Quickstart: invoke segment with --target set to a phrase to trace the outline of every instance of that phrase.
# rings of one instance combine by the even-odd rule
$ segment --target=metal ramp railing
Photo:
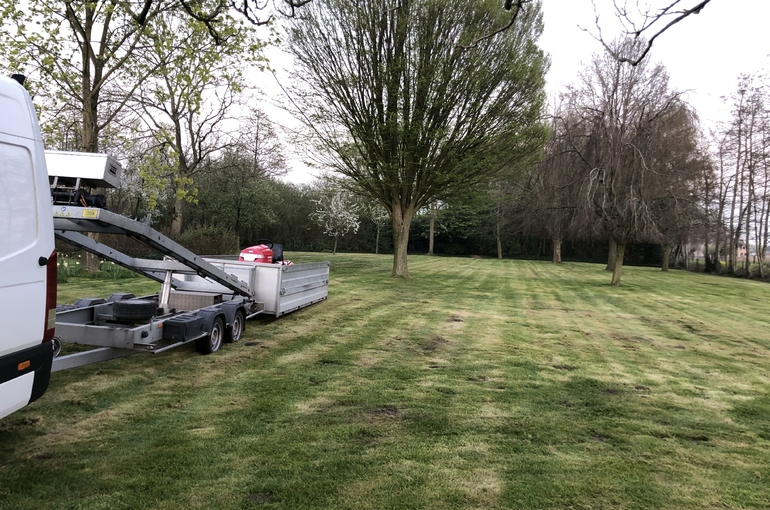
[[[162,283],[169,272],[184,274],[194,274],[213,280],[238,294],[253,299],[255,291],[245,282],[219,269],[202,258],[144,223],[126,217],[104,209],[54,205],[53,210],[55,233],[56,237],[121,266]],[[136,239],[159,253],[174,260],[157,260],[134,258],[95,240],[82,233],[97,233],[120,234]],[[170,285],[180,290],[193,290],[195,286],[173,278]]]

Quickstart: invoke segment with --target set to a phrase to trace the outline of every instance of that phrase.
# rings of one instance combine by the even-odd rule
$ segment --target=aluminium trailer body
[[[245,320],[259,314],[282,315],[325,299],[328,294],[329,262],[281,266],[205,258],[193,253],[146,224],[103,209],[56,204],[53,208],[55,233],[58,238],[161,283],[161,291],[156,295],[137,298],[132,295],[113,295],[109,300],[86,300],[75,306],[60,307],[56,316],[57,337],[61,342],[93,346],[93,350],[54,358],[53,371],[65,369],[140,352],[158,353],[194,340],[198,352],[209,353],[217,351],[223,342],[237,341],[245,328]],[[107,233],[128,235],[164,255],[164,260],[133,258],[91,238],[85,233]]]

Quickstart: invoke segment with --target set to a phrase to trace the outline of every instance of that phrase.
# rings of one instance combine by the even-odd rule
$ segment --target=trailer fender
[[[246,308],[242,300],[234,300],[216,305],[222,312],[226,330],[224,340],[225,343],[230,343],[237,342],[240,338],[245,328]]]
[[[202,309],[197,314],[203,318],[206,332],[206,336],[196,340],[196,351],[203,354],[210,354],[219,350],[224,340],[226,330],[225,325],[226,316],[223,312],[222,307],[218,305],[219,306]]]
[[[224,339],[225,343],[234,343],[240,340],[246,328],[246,306],[238,306],[233,308],[233,318],[228,322]]]

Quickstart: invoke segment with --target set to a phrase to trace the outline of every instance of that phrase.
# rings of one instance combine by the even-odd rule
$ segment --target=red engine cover
[[[260,263],[267,263],[272,264],[273,260],[273,250],[266,245],[262,244],[246,248],[240,252],[239,261],[246,261]]]

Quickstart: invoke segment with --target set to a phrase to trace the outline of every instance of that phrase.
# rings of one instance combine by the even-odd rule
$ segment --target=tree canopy
[[[286,38],[298,68],[297,77],[303,87],[297,91],[297,100],[307,120],[314,128],[324,150],[334,156],[328,163],[386,209],[392,220],[395,251],[393,276],[408,276],[406,253],[410,222],[416,211],[433,200],[484,181],[497,174],[506,163],[540,149],[546,129],[538,122],[542,114],[544,78],[548,60],[535,43],[543,28],[537,4],[520,15],[518,24],[491,43],[485,41],[469,51],[458,44],[473,41],[499,23],[504,14],[494,0],[464,0],[449,3],[436,0],[380,1],[329,0],[308,5],[303,19],[291,24]]]

